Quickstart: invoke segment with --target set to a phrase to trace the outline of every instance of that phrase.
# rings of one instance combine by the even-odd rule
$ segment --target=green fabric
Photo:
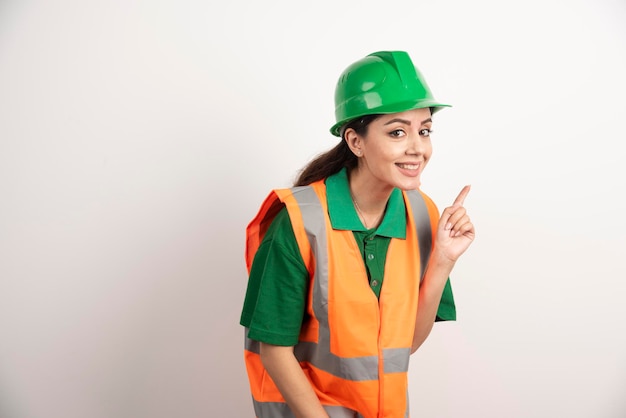
[[[308,274],[300,253],[287,210],[283,208],[270,225],[256,254],[252,265],[240,323],[249,329],[248,337],[254,340],[276,345],[291,346],[297,344],[301,325],[304,318],[309,279]],[[406,225],[405,206],[401,191],[397,189],[393,191],[388,202],[385,214],[378,228],[368,230],[362,225],[351,200],[346,169],[326,179],[329,215],[333,229],[352,230],[365,264],[370,286],[378,298],[380,294],[387,251],[391,238],[404,239],[406,235]],[[456,320],[456,311],[451,287],[448,279],[438,310],[436,321]]]
[[[329,215],[333,229],[358,231],[362,232],[367,230],[362,223],[359,218],[352,200],[349,185],[348,177],[346,169],[342,169],[341,171],[330,177],[325,181],[326,187]],[[394,238],[399,238],[404,239],[406,236],[406,210],[402,192],[398,189],[394,189],[391,194],[387,204],[387,208],[384,216],[376,232],[379,235]]]
[[[371,229],[363,232],[357,231],[353,232],[362,257],[365,263],[367,273],[370,286],[377,298],[379,298],[383,280],[386,256],[391,239],[388,237],[378,236],[375,229]]]
[[[340,230],[352,230],[354,236],[365,264],[370,286],[378,298],[379,297],[384,276],[385,263],[387,251],[391,238],[406,239],[406,208],[402,194],[399,189],[394,189],[389,198],[384,216],[378,228],[368,230],[361,222],[352,200],[349,185],[347,170],[343,169],[338,173],[326,179],[326,185],[329,215],[333,229]]]
[[[291,223],[286,209],[282,209],[278,214],[268,229],[255,255],[251,269],[240,324],[249,328],[248,338],[274,345],[293,346],[297,343],[305,311],[309,277],[297,244]]]
[[[449,277],[444,288],[436,316],[435,322],[446,321],[456,321],[456,309],[450,280]]]

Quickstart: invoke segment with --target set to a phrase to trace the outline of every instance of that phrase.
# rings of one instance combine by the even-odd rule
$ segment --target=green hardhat
[[[422,108],[431,108],[433,113],[442,108],[450,105],[440,103],[435,100],[423,76],[413,64],[408,54],[403,51],[380,51],[371,54],[357,61],[344,70],[337,83],[335,91],[335,108],[336,124],[329,130],[333,135],[340,136],[340,128],[349,121],[362,116],[373,114],[387,114]]]

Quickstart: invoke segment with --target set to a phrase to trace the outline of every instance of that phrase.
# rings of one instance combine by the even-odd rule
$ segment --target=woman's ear
[[[359,158],[363,153],[362,148],[362,142],[363,142],[362,138],[358,135],[354,129],[348,128],[344,133],[344,139],[352,152]]]

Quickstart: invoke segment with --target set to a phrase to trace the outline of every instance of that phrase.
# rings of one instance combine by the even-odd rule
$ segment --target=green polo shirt
[[[276,345],[291,346],[297,344],[301,326],[304,319],[309,280],[308,273],[300,253],[287,210],[283,208],[270,225],[256,254],[252,265],[240,323],[249,329],[248,338]],[[352,231],[364,261],[371,289],[379,297],[382,284],[387,251],[391,238],[406,239],[406,208],[400,189],[394,189],[391,193],[383,219],[377,228],[369,229],[365,228],[359,218],[351,198],[347,173],[344,168],[338,173],[327,178],[325,182],[327,191],[328,209],[332,229]],[[456,320],[456,311],[449,279],[445,287],[439,307],[436,321]]]

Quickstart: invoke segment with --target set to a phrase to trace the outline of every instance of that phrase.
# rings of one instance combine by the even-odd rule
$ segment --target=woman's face
[[[406,190],[417,189],[420,185],[420,177],[432,154],[432,147],[430,136],[432,124],[430,108],[412,110],[394,114],[382,115],[371,122],[364,137],[360,136],[353,131],[345,133],[348,144],[355,154],[360,155],[358,168],[359,174],[367,176],[366,180],[373,187],[386,185]]]

